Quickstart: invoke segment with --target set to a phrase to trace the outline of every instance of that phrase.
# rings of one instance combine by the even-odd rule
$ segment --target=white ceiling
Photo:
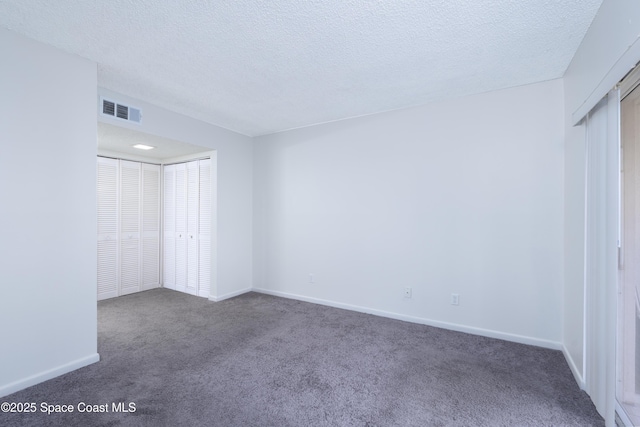
[[[128,0],[93,1],[79,0],[0,0],[0,26],[98,62],[98,85],[250,136],[427,103],[435,100],[561,78],[603,0],[300,0],[178,1]]]
[[[161,162],[183,156],[188,156],[211,151],[211,148],[206,148],[183,142],[177,141],[148,134],[109,124],[98,122],[98,133],[97,142],[99,154],[115,154],[119,157],[129,158],[133,160],[139,160],[143,157],[149,160]],[[152,150],[141,150],[132,147],[136,144],[142,144],[154,147]]]

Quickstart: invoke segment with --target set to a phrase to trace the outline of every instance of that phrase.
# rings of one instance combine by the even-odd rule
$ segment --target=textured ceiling
[[[123,0],[97,1],[75,0],[0,0],[0,26],[98,62],[98,85],[251,136],[431,102],[435,100],[561,78],[603,0],[315,0],[301,1],[289,0],[183,1]]]

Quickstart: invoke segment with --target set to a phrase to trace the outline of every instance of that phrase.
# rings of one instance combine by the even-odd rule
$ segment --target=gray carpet
[[[158,289],[98,303],[100,362],[3,398],[0,401],[60,404],[108,404],[109,413],[35,414],[0,414],[0,425],[103,426],[488,426],[604,426],[588,397],[576,385],[561,352],[460,333],[291,300],[251,293],[217,303],[168,290]],[[135,402],[135,412],[113,413],[111,404]]]

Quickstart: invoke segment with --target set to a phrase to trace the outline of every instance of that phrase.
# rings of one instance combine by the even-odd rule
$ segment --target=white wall
[[[0,28],[0,51],[2,55],[0,70],[0,139],[0,221],[3,225],[3,236],[0,240],[0,324],[3,325],[0,356],[0,396],[4,395],[97,361],[96,274],[96,204],[95,200],[96,112],[95,108],[96,64],[21,37]]]
[[[129,105],[141,108],[143,116],[142,124],[133,124],[99,114],[97,119],[103,122],[166,138],[201,146],[217,152],[217,265],[215,270],[217,274],[216,287],[213,291],[213,299],[218,300],[250,290],[253,281],[252,272],[252,161],[253,147],[251,138],[126,96],[103,88],[98,88],[98,97],[102,96]],[[97,109],[98,101],[94,100],[93,108]]]
[[[565,282],[563,316],[564,329],[563,340],[566,355],[579,383],[584,387],[584,247],[585,135],[583,126],[572,126],[576,120],[591,109],[640,59],[640,44],[637,39],[640,32],[640,2],[629,0],[605,0],[565,74],[564,80],[565,88],[565,217],[564,221],[565,237]]]
[[[508,339],[559,348],[562,337],[563,246],[563,84],[559,80],[483,94],[420,107],[330,123],[256,138],[254,150],[254,287],[270,293],[319,302]],[[460,294],[460,306],[450,306],[450,293]],[[412,299],[403,298],[403,287],[412,287]],[[308,273],[313,273],[315,284],[308,284]]]

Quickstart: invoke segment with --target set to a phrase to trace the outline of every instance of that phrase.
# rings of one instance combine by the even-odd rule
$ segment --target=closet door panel
[[[97,212],[98,216],[97,233],[97,300],[115,297],[118,293],[118,159],[97,158]]]
[[[186,164],[176,164],[176,207],[175,258],[176,290],[186,292],[187,284],[187,246],[186,242],[187,238],[187,177]]]
[[[212,208],[211,203],[212,199],[211,170],[211,160],[199,160],[199,204],[198,227],[199,238],[198,239],[199,248],[198,259],[198,295],[202,297],[209,297],[211,284],[211,264],[212,260],[211,247],[211,224],[212,220],[211,216]]]
[[[141,223],[142,227],[142,249],[141,253],[142,267],[141,271],[142,279],[141,285],[142,290],[146,290],[158,287],[160,280],[159,274],[160,252],[160,168],[158,165],[142,164],[142,219]]]
[[[164,181],[164,229],[164,282],[166,287],[198,296],[209,297],[211,292],[212,240],[212,191],[213,181],[211,160],[199,160],[163,167]]]
[[[165,288],[176,290],[176,208],[176,193],[175,170],[175,165],[163,166],[164,184],[164,196],[163,241],[164,245],[163,256],[163,284]]]
[[[120,295],[141,291],[140,276],[140,233],[141,211],[140,207],[141,195],[141,164],[136,162],[120,161],[120,257]]]
[[[118,244],[117,240],[99,240],[98,242],[97,289],[97,299],[100,300],[118,296],[118,264],[117,260],[118,252]]]
[[[140,252],[139,239],[129,238],[131,239],[124,239],[121,244],[121,257],[120,270],[121,268],[120,279],[121,283],[119,295],[124,295],[141,291],[140,282]]]
[[[187,259],[187,269],[186,292],[193,294],[197,294],[198,286],[198,228],[199,206],[199,170],[198,161],[187,162]]]

